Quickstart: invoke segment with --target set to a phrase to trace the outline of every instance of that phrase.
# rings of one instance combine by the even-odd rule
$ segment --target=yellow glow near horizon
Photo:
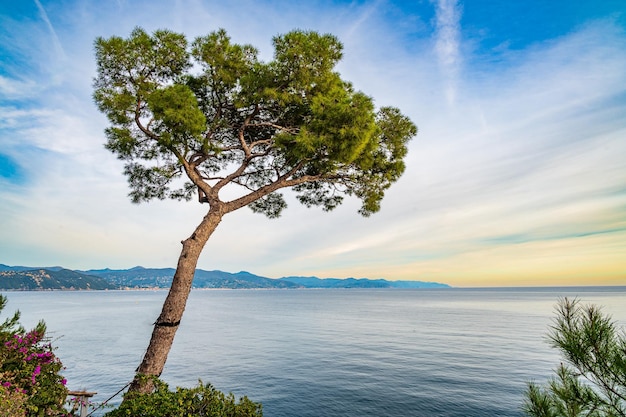
[[[615,236],[596,236],[582,237],[564,240],[542,241],[488,248],[465,254],[436,263],[444,269],[449,278],[442,280],[454,286],[546,286],[577,285],[626,285],[626,237],[623,233]]]
[[[607,285],[626,285],[626,232],[555,240],[549,240],[494,246],[477,247],[473,250],[443,258],[417,261],[409,264],[390,266],[384,270],[378,269],[373,273],[369,266],[361,268],[350,267],[346,276],[384,277],[390,280],[412,280],[441,282],[456,287],[572,286]],[[333,276],[337,276],[337,270],[327,272]]]

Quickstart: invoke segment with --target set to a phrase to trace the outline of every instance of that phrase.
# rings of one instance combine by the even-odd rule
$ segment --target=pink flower
[[[65,386],[67,383],[67,381],[64,377],[61,381],[61,384]]]
[[[41,367],[38,365],[33,372],[31,379],[32,384],[35,384],[36,376],[38,376],[39,375],[41,371]]]

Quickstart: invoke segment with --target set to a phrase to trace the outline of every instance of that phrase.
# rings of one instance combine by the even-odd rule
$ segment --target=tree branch
[[[305,183],[319,181],[333,181],[339,178],[336,174],[332,175],[326,175],[322,174],[318,175],[305,175],[300,177],[288,179],[291,177],[303,167],[304,163],[302,162],[295,166],[289,171],[281,176],[275,181],[260,188],[246,195],[226,203],[225,204],[225,213],[236,210],[249,204],[273,192],[283,188],[288,188]]]
[[[151,131],[146,127],[144,127],[140,120],[140,117],[141,101],[139,100],[138,99],[135,111],[135,115],[134,119],[136,124],[143,133],[150,138],[156,141],[160,139],[158,135]]]
[[[249,147],[245,140],[244,134],[247,127],[255,116],[259,113],[259,106],[260,105],[256,104],[254,109],[245,119],[239,130],[238,135],[239,141],[242,148],[245,154],[247,160],[250,156],[251,152]]]

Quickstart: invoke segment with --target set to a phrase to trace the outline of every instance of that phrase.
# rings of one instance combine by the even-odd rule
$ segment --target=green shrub
[[[26,399],[26,395],[19,391],[0,385],[0,416],[7,417],[25,417],[26,415],[25,405]]]
[[[155,388],[153,392],[148,394],[143,394],[135,392],[130,392],[126,394],[120,407],[106,414],[106,417],[262,417],[262,408],[261,404],[253,402],[244,396],[237,402],[232,393],[226,395],[209,384],[203,384],[201,380],[195,388],[178,388],[174,391],[169,390],[168,385],[156,378],[154,382]]]

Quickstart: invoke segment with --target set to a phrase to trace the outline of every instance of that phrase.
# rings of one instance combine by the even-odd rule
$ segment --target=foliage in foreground
[[[527,416],[538,417],[626,417],[626,334],[617,327],[610,317],[602,314],[601,309],[593,305],[581,305],[579,300],[570,300],[566,298],[557,305],[557,317],[549,335],[552,346],[560,350],[565,363],[560,365],[556,371],[556,375],[544,388],[531,383],[528,388],[523,409]]]
[[[153,392],[147,394],[129,391],[125,396],[120,407],[106,414],[106,417],[179,417],[191,416],[196,417],[263,417],[261,404],[253,402],[244,396],[237,402],[232,393],[226,395],[209,384],[203,384],[201,380],[195,388],[178,388],[174,391],[169,390],[168,385],[155,378],[153,382],[155,388]]]
[[[51,344],[45,335],[46,329],[44,322],[40,321],[34,329],[27,331],[19,323],[20,315],[19,311],[0,324],[0,415],[9,417],[67,415],[63,405],[67,394],[66,381],[59,373],[63,367],[61,362],[55,355]],[[0,314],[6,305],[7,301],[6,297],[0,295]]]

